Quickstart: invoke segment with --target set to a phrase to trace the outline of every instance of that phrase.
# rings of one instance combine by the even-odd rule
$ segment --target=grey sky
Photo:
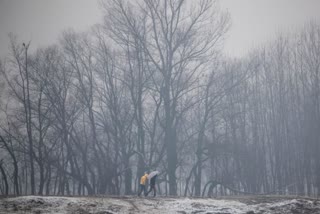
[[[77,31],[87,30],[91,25],[102,21],[102,11],[99,9],[98,0],[0,0],[0,58],[4,57],[8,52],[9,39],[7,35],[10,32],[17,34],[20,40],[32,40],[31,50],[48,45],[56,42],[63,30],[69,28],[73,28]],[[221,9],[229,11],[232,19],[232,25],[227,38],[224,51],[231,56],[242,56],[253,47],[267,42],[271,40],[280,32],[284,32],[297,30],[306,22],[312,19],[320,22],[320,0],[220,0]]]
[[[240,56],[244,54],[253,47],[271,41],[280,33],[294,32],[299,31],[305,23],[314,20],[320,23],[320,0],[220,0],[221,8],[226,9],[231,13],[232,25],[226,41],[225,51],[233,56]]]

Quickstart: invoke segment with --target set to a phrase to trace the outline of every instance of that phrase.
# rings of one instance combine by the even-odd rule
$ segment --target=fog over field
[[[18,203],[21,198],[15,196],[34,195],[22,199],[25,204],[34,196],[36,200],[48,200],[37,196],[102,197],[134,201],[155,199],[165,204],[167,199],[179,197],[174,203],[184,203],[186,198],[190,198],[187,210],[174,210],[173,212],[193,212],[195,200],[203,196],[203,203],[218,203],[208,198],[227,199],[227,203],[244,203],[243,207],[248,206],[247,196],[252,200],[268,197],[266,208],[262,213],[272,213],[269,208],[281,210],[282,203],[289,203],[288,207],[303,207],[310,210],[319,210],[320,180],[320,26],[320,1],[284,0],[239,1],[223,0],[125,0],[15,1],[1,0],[0,6],[0,192],[3,209],[12,208],[11,212],[20,211],[8,206],[11,199]],[[225,211],[231,213],[251,212],[242,208],[237,211]],[[203,212],[217,212],[205,207]],[[150,204],[157,209],[165,209],[155,204]]]

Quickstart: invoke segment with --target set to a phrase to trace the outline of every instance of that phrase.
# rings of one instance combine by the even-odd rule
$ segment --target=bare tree
[[[177,136],[176,129],[178,122],[178,107],[181,98],[192,91],[196,77],[210,59],[212,53],[221,37],[226,30],[228,25],[228,16],[217,13],[214,9],[214,2],[210,1],[200,1],[197,5],[188,5],[184,0],[176,1],[164,1],[143,1],[137,9],[125,1],[113,1],[111,5],[105,4],[106,11],[107,15],[106,22],[111,27],[113,35],[120,37],[123,32],[131,32],[140,42],[150,63],[157,73],[157,82],[155,82],[159,95],[163,98],[164,120],[162,125],[164,130],[164,143],[166,147],[167,167],[169,178],[169,195],[177,195],[176,175],[177,161]],[[142,35],[138,24],[141,20],[145,20],[147,32],[143,31]],[[194,8],[190,13],[186,12],[190,6]]]

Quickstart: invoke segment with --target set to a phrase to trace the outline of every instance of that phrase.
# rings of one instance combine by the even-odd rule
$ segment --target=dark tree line
[[[221,54],[224,36],[229,26],[229,15],[219,11],[215,1],[203,0],[192,3],[182,0],[142,0],[136,4],[122,0],[100,2],[105,14],[103,24],[93,27],[90,32],[78,33],[71,30],[64,31],[58,44],[29,53],[28,49],[32,43],[23,43],[11,34],[11,56],[0,61],[1,79],[0,108],[0,191],[2,195],[14,194],[65,195],[133,194],[137,191],[139,178],[145,170],[156,169],[161,172],[158,181],[159,193],[167,195],[204,196],[240,194],[294,194],[314,196],[320,194],[320,135],[320,97],[319,80],[320,58],[320,26],[315,23],[308,24],[296,35],[281,36],[275,41],[241,59],[231,59]]]

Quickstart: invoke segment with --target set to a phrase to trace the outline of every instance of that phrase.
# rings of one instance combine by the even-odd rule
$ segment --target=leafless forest
[[[97,195],[102,194],[125,195],[136,194],[140,178],[146,170],[159,170],[157,185],[160,195],[203,196],[251,194],[286,194],[320,196],[320,25],[315,22],[306,23],[304,28],[297,32],[280,36],[274,41],[253,50],[246,57],[235,59],[223,55],[221,51],[225,35],[231,24],[229,14],[219,10],[215,1],[207,0],[187,2],[183,0],[111,0],[100,3],[105,15],[102,24],[98,24],[89,31],[80,33],[70,30],[63,32],[59,41],[52,45],[30,53],[32,43],[11,35],[11,55],[0,60],[0,195]]]

